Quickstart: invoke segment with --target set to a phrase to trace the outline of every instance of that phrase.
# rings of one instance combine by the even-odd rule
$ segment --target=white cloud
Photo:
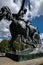
[[[0,39],[0,43],[2,40],[4,39]]]
[[[31,19],[37,17],[35,16],[40,17],[38,16],[43,15],[43,0],[30,0],[31,6],[30,4],[31,10],[30,12],[29,10],[29,6],[27,4],[27,8],[26,6],[27,9],[27,12],[24,18],[27,19]],[[30,16],[29,18],[27,17]]]
[[[43,33],[41,33],[40,36],[41,42],[43,46]]]
[[[43,42],[42,43],[43,45]]]
[[[10,36],[11,34],[10,33],[9,26],[11,22],[12,21],[8,21],[3,19],[2,21],[1,19],[0,26],[0,36]]]
[[[41,33],[40,36],[41,39],[43,39],[43,33]]]
[[[30,0],[31,2],[31,14],[32,18],[36,17],[37,16],[43,15],[43,0]]]
[[[29,19],[35,18],[36,16],[39,17],[41,15],[43,15],[43,0],[30,0],[31,6],[30,4],[31,10],[30,12],[29,10],[29,6],[27,5],[26,9],[27,7],[27,12],[24,18],[28,19],[27,15],[28,16],[29,15],[30,16]]]
[[[21,1],[19,0],[19,2],[15,3],[14,4],[13,0],[0,0],[0,8],[3,6],[8,6],[11,10],[11,12],[16,13],[19,11],[21,5]]]

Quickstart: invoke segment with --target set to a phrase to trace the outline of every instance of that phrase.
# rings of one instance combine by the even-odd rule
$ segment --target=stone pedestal
[[[15,53],[9,52],[7,54],[6,52],[6,57],[8,57],[15,61],[20,61],[33,59],[41,57],[43,57],[43,53],[42,52],[40,53],[36,52],[38,53],[29,53],[25,54],[20,52],[19,53]]]

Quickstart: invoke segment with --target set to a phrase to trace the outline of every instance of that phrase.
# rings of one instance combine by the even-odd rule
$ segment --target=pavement
[[[23,61],[18,62],[14,61],[9,58],[5,57],[0,57],[0,65],[43,65],[43,57],[35,59]]]

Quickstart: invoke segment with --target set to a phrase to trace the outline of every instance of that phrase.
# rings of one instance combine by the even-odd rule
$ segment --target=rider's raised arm
[[[20,9],[18,13],[19,15],[21,12],[21,10],[22,12],[24,7],[25,1],[26,0],[22,0],[22,4]]]

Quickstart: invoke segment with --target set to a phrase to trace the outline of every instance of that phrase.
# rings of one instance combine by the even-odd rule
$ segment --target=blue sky
[[[43,16],[39,16],[41,17],[37,17],[33,19],[32,20],[32,24],[37,27],[38,27],[38,28],[41,34],[42,32],[43,34]]]
[[[40,33],[43,33],[43,16],[41,15],[38,17],[37,15],[36,17],[32,19],[32,24],[37,27],[38,27]],[[28,0],[26,0],[25,3],[27,5]]]
[[[32,19],[32,23],[34,26],[38,27],[40,33],[43,33],[43,16],[41,15],[38,17],[37,15],[36,17]],[[27,5],[28,0],[25,1],[26,7]]]

